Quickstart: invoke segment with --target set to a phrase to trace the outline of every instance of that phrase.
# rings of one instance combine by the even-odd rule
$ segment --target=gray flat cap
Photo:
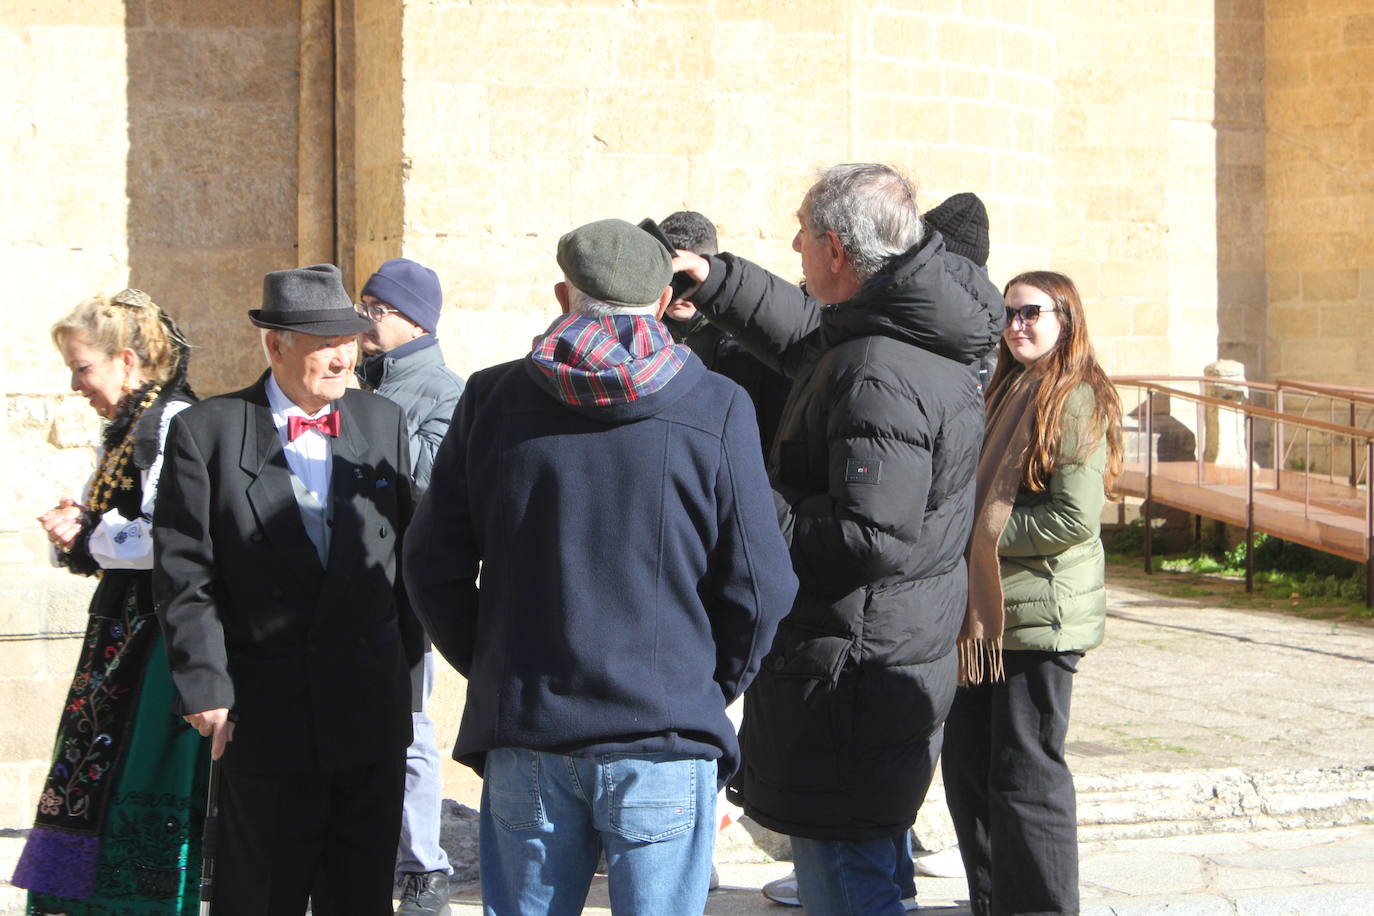
[[[671,256],[659,241],[643,229],[623,220],[607,219],[584,225],[564,235],[557,246],[557,261],[568,281],[579,290],[596,299],[616,307],[643,306],[656,302],[672,278]]]

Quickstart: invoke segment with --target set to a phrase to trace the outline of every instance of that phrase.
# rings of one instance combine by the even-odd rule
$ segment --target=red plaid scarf
[[[660,390],[681,370],[690,352],[686,346],[674,344],[670,332],[658,319],[645,315],[619,315],[597,318],[580,315],[564,315],[554,322],[543,337],[537,338],[529,359],[551,380],[562,401],[576,406],[607,406],[634,401]]]

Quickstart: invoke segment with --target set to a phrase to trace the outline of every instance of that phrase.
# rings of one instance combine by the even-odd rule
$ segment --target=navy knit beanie
[[[441,287],[436,272],[404,257],[387,261],[371,276],[362,289],[361,295],[370,295],[399,311],[430,334],[436,333],[442,303]]]
[[[989,218],[983,202],[974,193],[962,192],[950,197],[939,205],[923,214],[924,221],[943,235],[947,249],[985,267],[989,254]]]

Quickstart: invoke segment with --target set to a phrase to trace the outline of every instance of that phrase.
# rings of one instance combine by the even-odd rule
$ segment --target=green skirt
[[[205,811],[209,743],[174,713],[176,696],[170,675],[163,636],[154,629],[155,641],[149,650],[132,723],[100,831],[93,896],[76,899],[30,891],[28,914],[66,914],[70,916],[195,916],[199,907],[200,850]],[[30,836],[30,846],[41,839],[42,825]],[[150,616],[141,623],[156,629],[157,621]],[[50,851],[60,852],[61,837]]]

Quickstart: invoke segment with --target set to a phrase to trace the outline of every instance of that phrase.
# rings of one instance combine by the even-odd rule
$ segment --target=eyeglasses
[[[400,313],[398,309],[392,308],[379,303],[370,304],[362,303],[356,303],[354,307],[359,314],[368,318],[375,322],[383,320],[387,314],[394,313]]]
[[[1042,312],[1054,312],[1058,310],[1054,307],[1035,304],[1028,304],[1019,308],[1005,307],[1006,323],[1010,325],[1019,318],[1022,327],[1034,325],[1039,318]]]

